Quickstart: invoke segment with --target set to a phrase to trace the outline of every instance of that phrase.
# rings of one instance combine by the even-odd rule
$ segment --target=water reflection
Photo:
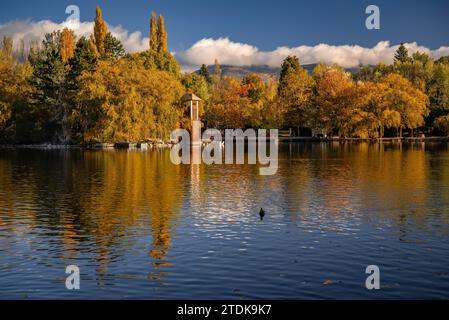
[[[229,297],[216,285],[238,280],[247,286],[247,297],[283,298],[314,297],[315,291],[306,294],[297,292],[301,282],[292,280],[302,276],[318,283],[323,268],[332,263],[346,271],[348,260],[358,264],[358,257],[374,244],[383,243],[373,255],[389,264],[396,260],[395,250],[407,250],[407,258],[419,262],[424,257],[433,259],[432,271],[447,262],[447,241],[449,217],[449,153],[447,144],[403,144],[331,143],[327,144],[281,144],[278,175],[260,177],[258,165],[172,165],[168,150],[143,152],[135,151],[80,151],[0,150],[0,264],[2,297],[21,297],[20,272],[29,272],[28,287],[38,297],[51,297],[68,294],[61,288],[65,276],[58,273],[63,265],[80,264],[91,293],[85,293],[87,298],[95,297],[95,288],[117,287],[100,293],[103,297],[180,298],[179,290],[194,289],[197,294],[191,297]],[[290,288],[286,289],[285,279],[271,278],[253,271],[261,263],[270,263],[273,269],[291,274]],[[167,287],[154,296],[149,296],[148,288]],[[259,221],[258,214],[262,206],[268,214],[263,223]],[[303,270],[297,270],[291,261],[304,261]],[[445,278],[441,289],[449,289],[449,284]],[[266,287],[260,288],[262,278]]]

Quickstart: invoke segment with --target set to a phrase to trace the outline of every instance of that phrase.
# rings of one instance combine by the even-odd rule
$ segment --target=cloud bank
[[[25,21],[12,21],[4,24],[0,24],[0,36],[3,37],[4,35],[12,37],[13,40],[16,47],[18,46],[21,40],[24,40],[26,45],[31,41],[39,40],[40,41],[44,38],[45,34],[68,27],[74,31],[77,37],[85,36],[88,37],[93,33],[94,22],[80,22],[76,29],[73,21],[68,21],[60,23],[56,23],[49,20],[44,20],[37,22],[27,20]],[[149,46],[149,38],[143,37],[142,36],[141,32],[129,32],[121,26],[112,26],[108,24],[108,30],[123,43],[126,50],[131,53],[139,51],[147,50]]]
[[[257,65],[267,65],[273,67],[279,67],[286,56],[295,55],[299,58],[302,64],[320,63],[337,64],[347,68],[363,65],[372,65],[380,62],[391,63],[398,44],[393,45],[388,41],[382,41],[371,48],[362,47],[358,45],[336,45],[320,44],[313,46],[279,47],[272,51],[260,51],[257,47],[243,43],[234,42],[227,38],[221,38],[215,39],[210,38],[199,40],[187,50],[174,53],[184,70],[192,70],[203,64],[212,65],[217,58],[220,63],[238,66]],[[33,40],[41,40],[46,33],[61,29],[65,27],[73,28],[72,22],[68,21],[61,23],[56,23],[49,20],[37,21],[25,20],[27,21],[13,21],[0,25],[0,36],[8,35],[12,37],[17,46],[23,38],[26,44]],[[142,36],[141,32],[130,32],[121,26],[108,25],[109,31],[123,43],[126,50],[130,53],[147,50],[149,39]],[[415,42],[405,44],[411,54],[417,51],[425,52],[435,59],[445,55],[449,55],[449,47],[441,47],[435,50],[419,45]],[[78,36],[89,36],[93,29],[93,22],[81,22],[74,32]]]
[[[280,47],[272,51],[260,51],[257,47],[242,43],[233,42],[227,38],[220,38],[218,39],[203,39],[197,42],[190,48],[183,52],[177,53],[176,56],[182,64],[195,66],[203,64],[213,64],[215,57],[219,60],[221,64],[227,64],[239,66],[252,65],[267,65],[273,67],[279,67],[286,56],[291,55],[296,55],[302,64],[323,63],[332,64],[336,63],[346,68],[355,67],[361,65],[373,65],[381,62],[386,63],[392,63],[394,54],[399,45],[391,45],[389,41],[382,41],[370,49],[356,45],[337,45],[319,44],[315,46]],[[415,42],[405,44],[410,54],[418,51],[425,52],[435,59],[445,55],[449,55],[449,47],[444,47],[434,50],[421,46]]]

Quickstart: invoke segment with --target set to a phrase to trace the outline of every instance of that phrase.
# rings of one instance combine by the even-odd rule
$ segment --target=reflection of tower
[[[201,136],[200,113],[200,103],[201,99],[192,93],[186,93],[181,99],[182,102],[188,105],[190,110],[191,132],[191,139],[192,145],[201,145]]]
[[[200,162],[196,162],[195,159],[197,159],[201,157],[201,146],[197,146],[193,145],[191,149],[191,156],[192,162],[190,166],[191,168],[191,177],[190,175],[191,183],[191,188],[192,198],[195,200],[200,200],[200,172],[201,166]]]
[[[192,93],[187,93],[181,99],[184,104],[189,107],[190,113],[191,143],[190,153],[191,159],[191,182],[192,194],[193,198],[199,198],[199,189],[201,162],[201,132],[200,109],[200,105],[201,99]]]

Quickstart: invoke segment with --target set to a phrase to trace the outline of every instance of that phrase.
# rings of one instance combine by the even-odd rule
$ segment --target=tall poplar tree
[[[70,59],[74,58],[74,39],[75,37],[73,31],[69,30],[68,28],[64,28],[61,34],[60,40],[61,52],[61,56],[63,63],[67,63]]]
[[[150,26],[150,50],[157,51],[158,47],[158,43],[157,24],[157,17],[155,12],[154,11],[151,13]]]
[[[94,29],[95,44],[98,52],[100,56],[104,55],[105,51],[105,41],[107,33],[107,28],[106,24],[103,20],[102,16],[102,12],[99,6],[97,6],[96,9],[96,15]]]
[[[157,47],[157,51],[160,53],[165,53],[167,50],[167,34],[165,30],[164,18],[161,14],[159,17],[158,23],[157,36],[158,41],[157,42],[158,46]]]
[[[96,58],[98,56],[98,52],[95,42],[94,36],[91,33],[89,40],[89,46],[92,53]]]
[[[7,56],[12,56],[13,50],[13,41],[11,37],[4,36],[2,42],[2,44],[1,48],[3,53]]]

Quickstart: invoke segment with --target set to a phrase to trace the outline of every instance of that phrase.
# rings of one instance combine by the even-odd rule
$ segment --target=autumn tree
[[[428,110],[427,111],[428,97],[423,92],[413,86],[413,84],[399,74],[390,74],[380,82],[385,85],[384,98],[385,96],[385,103],[388,105],[389,109],[397,111],[401,116],[400,130],[399,134],[402,138],[402,132],[403,128],[414,129],[424,125],[424,118],[427,114]]]
[[[158,42],[157,23],[157,17],[155,12],[154,11],[151,13],[150,24],[150,50],[155,51],[157,51],[158,47]]]
[[[33,114],[29,104],[28,98],[31,88],[28,81],[32,72],[31,66],[27,62],[18,64],[7,52],[0,51],[0,142],[11,142],[16,143],[27,137],[21,134],[33,135]]]
[[[449,135],[449,115],[445,115],[447,116],[441,116],[434,120],[433,127],[438,130],[445,134],[445,135]]]
[[[4,130],[12,114],[11,95],[12,93],[13,95],[12,88],[15,84],[10,82],[14,78],[12,74],[14,73],[13,66],[13,62],[7,51],[3,46],[0,52],[0,132],[1,134]],[[0,141],[4,138],[0,135]]]
[[[4,55],[12,57],[13,53],[13,40],[12,38],[7,36],[3,36],[2,42],[1,45],[1,51],[2,51]]]
[[[282,65],[281,76],[279,82],[278,93],[279,101],[284,107],[285,114],[286,124],[292,127],[297,127],[298,135],[300,128],[305,126],[308,119],[308,115],[310,107],[311,98],[313,93],[314,85],[314,80],[305,69],[301,67],[298,58],[289,56],[284,61]]]
[[[75,37],[74,32],[68,29],[69,28],[64,28],[61,34],[60,39],[61,52],[61,56],[63,63],[67,63],[68,61],[74,57]]]
[[[205,112],[205,119],[211,127],[220,129],[233,128],[244,128],[248,126],[251,110],[248,106],[251,104],[247,94],[247,88],[243,87],[240,82],[236,79],[225,75],[222,80],[217,84],[212,92],[212,96],[208,107]]]
[[[96,14],[94,28],[94,41],[97,51],[100,56],[103,56],[105,53],[105,41],[107,34],[107,26],[105,22],[103,20],[101,8],[98,5],[96,8]]]
[[[89,142],[140,141],[152,138],[159,138],[168,139],[170,131],[177,127],[180,116],[180,109],[177,104],[183,91],[181,83],[168,73],[157,70],[147,70],[141,61],[122,59],[116,62],[100,61],[93,72],[84,73],[78,78],[81,85],[76,104],[75,116],[81,120],[82,141]]]
[[[266,88],[264,82],[260,76],[258,74],[254,73],[250,73],[243,77],[243,78],[241,83],[247,93],[247,95],[250,99],[252,103],[257,103],[262,102],[265,98],[265,92]]]
[[[205,102],[207,103],[210,97],[210,94],[208,84],[205,77],[201,76],[202,75],[191,73],[187,73],[182,76],[182,77],[181,81],[184,86],[186,89],[186,91],[193,93],[199,97]]]
[[[365,138],[383,138],[384,136],[385,128],[399,128],[401,122],[401,118],[398,111],[391,109],[391,106],[387,103],[384,95],[387,89],[386,85],[378,82],[362,82],[360,81],[355,84],[353,114],[348,120],[352,135]]]
[[[167,50],[167,34],[165,30],[164,17],[160,16],[156,27],[156,15],[153,11],[150,22],[150,49],[146,51],[133,54],[127,56],[127,59],[136,61],[138,60],[142,62],[147,69],[155,69],[168,72],[180,79],[180,67],[178,63],[171,53]]]
[[[168,72],[179,79],[181,70],[179,64],[170,52],[159,53],[151,50],[148,50],[143,52],[128,55],[126,58],[132,60],[138,60],[142,62],[147,69],[152,70],[154,69]]]
[[[242,90],[243,97],[249,99],[247,106],[249,114],[249,118],[246,125],[247,127],[258,128],[263,127],[264,123],[264,113],[266,105],[269,101],[269,97],[268,88],[266,84],[263,80],[259,75],[254,73],[250,73],[243,78],[241,82]]]
[[[287,56],[283,61],[282,66],[281,64],[281,69],[279,81],[281,83],[283,82],[288,73],[299,70],[301,68],[299,60],[296,56]]]
[[[443,56],[438,59],[437,62],[443,64],[449,65],[449,55],[447,56]]]
[[[310,120],[312,128],[320,129],[326,133],[331,133],[332,129],[336,129],[341,137],[349,134],[350,124],[348,120],[353,113],[354,101],[354,84],[350,74],[337,68],[317,66],[318,69],[314,70],[314,76],[316,83],[316,91],[312,101],[313,107],[310,111]]]
[[[219,59],[215,59],[214,62],[214,71],[212,76],[212,80],[215,84],[219,83],[222,77],[222,69],[220,64],[218,60]]]
[[[401,75],[410,81],[414,86],[422,91],[425,91],[433,73],[434,62],[430,56],[424,53],[418,51],[413,54],[411,58],[409,58],[404,62],[394,64],[392,72],[397,73]]]
[[[380,63],[374,66],[362,66],[354,76],[354,81],[361,81],[365,82],[367,81],[374,82],[378,82],[384,77],[389,74],[394,72],[395,67],[391,65],[387,65],[382,63]]]
[[[89,38],[89,45],[91,52],[96,56],[94,57],[98,57],[99,55],[97,47],[95,43],[95,39],[92,33]]]
[[[165,30],[164,16],[160,15],[158,20],[157,37],[157,50],[159,53],[163,53],[167,52],[167,34]]]

